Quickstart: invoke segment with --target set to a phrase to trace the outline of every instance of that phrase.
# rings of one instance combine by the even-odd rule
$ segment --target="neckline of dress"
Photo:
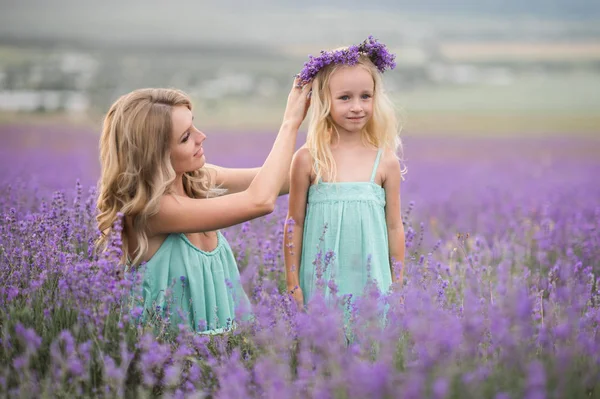
[[[190,246],[196,251],[206,255],[214,255],[219,251],[222,246],[223,237],[221,235],[220,231],[217,231],[217,243],[216,247],[212,250],[210,251],[206,251],[199,248],[191,242],[187,236],[183,233],[178,233],[181,238]]]
[[[375,186],[382,189],[384,188],[380,185],[374,182],[368,181],[353,181],[351,182],[320,182],[313,184],[310,185],[310,188],[315,187],[321,185],[339,185],[358,184],[366,184]]]

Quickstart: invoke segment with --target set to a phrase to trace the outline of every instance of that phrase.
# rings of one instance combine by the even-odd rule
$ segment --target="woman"
[[[289,95],[281,127],[269,155],[260,169],[227,169],[207,165],[203,145],[206,135],[194,126],[191,99],[181,91],[169,89],[140,89],[123,96],[112,105],[105,119],[100,144],[101,171],[97,222],[102,235],[97,247],[104,250],[112,234],[120,234],[123,252],[123,262],[135,267],[144,262],[143,295],[146,318],[157,314],[169,317],[171,325],[186,323],[197,332],[214,331],[228,327],[234,319],[237,307],[248,305],[248,300],[241,287],[237,266],[229,244],[218,230],[271,213],[278,195],[287,192],[289,169],[299,127],[305,117],[309,104],[309,85],[300,86],[297,78]],[[113,227],[122,215],[122,233]]]

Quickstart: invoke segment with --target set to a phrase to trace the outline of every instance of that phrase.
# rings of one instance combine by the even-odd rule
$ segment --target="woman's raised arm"
[[[259,167],[251,168],[231,168],[223,167],[212,164],[207,164],[206,168],[211,174],[213,180],[218,187],[228,190],[226,194],[237,193],[245,190],[249,187],[251,183],[260,169]],[[279,196],[289,194],[289,178],[286,178],[279,192]]]
[[[297,132],[306,115],[310,103],[309,94],[310,84],[299,88],[295,79],[293,87],[288,96],[288,100],[281,127],[270,152],[262,167],[258,171],[247,189],[237,193],[220,197],[205,199],[193,199],[175,195],[166,195],[161,200],[158,213],[150,218],[149,225],[151,234],[163,234],[175,232],[191,232],[210,231],[227,227],[271,213],[275,206],[275,202],[284,184],[289,178],[289,172],[291,160],[295,148]]]

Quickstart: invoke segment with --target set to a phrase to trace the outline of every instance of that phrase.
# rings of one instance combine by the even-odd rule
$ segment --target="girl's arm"
[[[217,186],[227,190],[227,194],[231,194],[241,192],[247,189],[261,168],[228,168],[206,163],[206,168]],[[278,195],[284,195],[289,193],[289,174],[285,180]]]
[[[292,161],[290,182],[289,207],[284,229],[284,261],[285,265],[287,289],[292,295],[301,308],[303,305],[303,294],[299,286],[299,272],[302,249],[302,242],[308,190],[310,185],[311,171],[312,167],[311,162],[311,157],[307,148],[302,148],[296,152]]]
[[[288,97],[288,101],[281,127],[270,152],[263,165],[252,180],[247,189],[237,193],[220,197],[205,199],[195,199],[174,195],[164,195],[160,200],[158,213],[152,216],[149,221],[150,235],[160,234],[211,231],[231,226],[273,212],[278,195],[289,174],[289,169],[296,142],[297,131],[305,116],[310,103],[308,98],[309,84],[301,88],[296,88],[297,78]]]
[[[383,159],[383,188],[385,189],[386,201],[385,212],[389,244],[390,260],[390,266],[392,270],[392,274],[393,282],[402,286],[405,257],[405,234],[401,214],[401,199],[400,195],[401,175],[401,169],[400,164],[394,153],[389,150],[385,152]]]

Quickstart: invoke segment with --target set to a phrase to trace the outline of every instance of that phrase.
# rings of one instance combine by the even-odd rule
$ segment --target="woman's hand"
[[[284,113],[283,122],[286,123],[290,123],[297,128],[301,125],[307,114],[310,104],[310,89],[313,85],[309,83],[303,86],[299,86],[299,78],[296,76],[291,90],[288,96],[287,105]]]

